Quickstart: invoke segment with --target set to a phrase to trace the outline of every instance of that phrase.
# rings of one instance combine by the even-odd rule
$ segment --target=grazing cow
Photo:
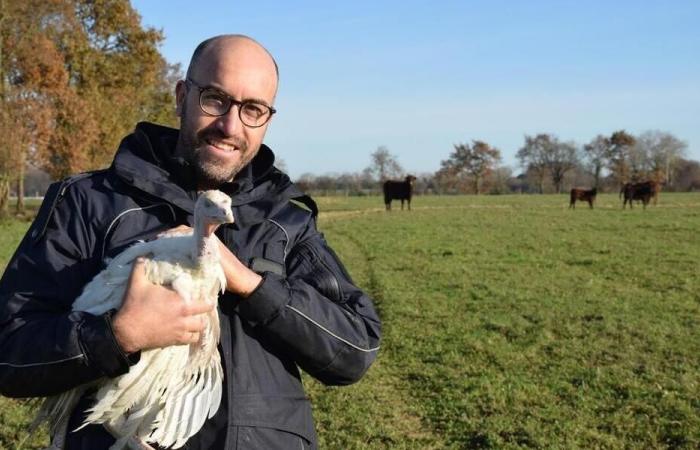
[[[597,187],[589,190],[578,188],[572,188],[570,192],[570,204],[569,208],[575,208],[576,201],[587,201],[589,205],[590,209],[593,209],[593,204],[595,200],[597,193]]]
[[[624,194],[623,207],[624,210],[628,202],[631,210],[633,207],[633,200],[637,200],[642,202],[644,209],[653,197],[655,204],[657,199],[660,188],[660,184],[652,180],[636,183],[626,183],[621,189],[620,194],[621,198]]]
[[[413,185],[416,177],[409,175],[407,175],[404,181],[387,180],[383,185],[384,200],[387,211],[391,210],[391,201],[394,199],[401,200],[401,209],[403,210],[404,201],[407,200],[408,210],[411,211],[411,202]]]

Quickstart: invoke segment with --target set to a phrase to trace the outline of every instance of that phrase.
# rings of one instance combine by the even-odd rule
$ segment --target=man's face
[[[206,115],[199,106],[199,90],[196,86],[180,81],[176,87],[177,109],[181,124],[176,152],[183,156],[196,168],[198,189],[216,188],[232,179],[257,153],[265,135],[269,122],[259,128],[250,128],[240,121],[238,106],[233,105],[227,114],[217,117]],[[249,41],[226,41],[204,51],[191,75],[191,79],[200,86],[215,88],[239,101],[254,100],[272,107],[277,87],[277,78],[272,60],[266,52]]]

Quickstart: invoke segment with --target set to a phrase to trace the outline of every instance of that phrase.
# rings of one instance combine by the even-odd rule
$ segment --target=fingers
[[[200,314],[201,315],[191,316],[189,319],[187,329],[188,331],[185,332],[181,342],[183,344],[192,344],[197,343],[200,341],[202,333],[204,332],[207,327],[208,323],[207,319],[204,315]]]
[[[204,331],[208,324],[208,320],[206,316],[202,314],[197,314],[199,315],[194,315],[186,318],[184,327],[187,332],[194,332],[198,333]]]
[[[146,271],[147,258],[142,256],[137,258],[133,263],[127,288],[126,296],[123,303],[126,303],[131,296],[138,297],[139,301],[153,303],[153,300],[147,300],[151,298],[155,299],[156,297],[163,300],[172,302],[173,300],[182,299],[182,296],[178,295],[174,290],[166,286],[154,283],[149,280]]]
[[[195,344],[199,342],[201,337],[201,333],[195,332],[187,332],[183,332],[178,339],[173,345],[186,345]]]
[[[176,341],[174,344],[179,345],[186,345],[199,343],[205,330],[208,328],[208,320],[206,316],[202,314],[195,315],[184,318],[179,329],[180,330]]]
[[[183,313],[187,315],[198,315],[207,313],[211,312],[214,308],[216,304],[206,301],[193,301],[195,302],[190,302],[184,305]]]
[[[112,323],[117,341],[125,352],[130,353],[140,350],[166,347],[172,345],[194,344],[200,342],[202,335],[210,325],[208,319],[216,305],[216,301],[188,301],[182,297],[181,291],[189,294],[189,290],[175,289],[175,283],[170,287],[152,283],[146,275],[146,258],[142,257],[134,260],[127,289],[120,308],[115,315]]]
[[[185,332],[180,342],[181,345],[195,344],[199,342],[200,340],[201,334],[197,332]]]
[[[145,271],[145,266],[146,260],[142,255],[134,261],[130,275],[129,284],[131,286],[142,286],[147,279]]]

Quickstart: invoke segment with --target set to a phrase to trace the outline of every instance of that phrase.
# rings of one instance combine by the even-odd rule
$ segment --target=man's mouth
[[[232,152],[238,149],[237,148],[234,144],[224,143],[226,142],[224,142],[206,138],[204,140],[206,144],[219,150],[226,152]]]

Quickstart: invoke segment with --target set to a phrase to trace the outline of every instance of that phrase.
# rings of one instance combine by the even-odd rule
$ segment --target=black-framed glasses
[[[274,108],[262,103],[250,100],[244,101],[239,101],[216,88],[209,86],[201,86],[192,79],[187,78],[184,83],[192,85],[199,90],[199,106],[204,113],[211,116],[219,117],[227,114],[234,105],[238,107],[238,114],[241,121],[244,125],[253,128],[261,127],[269,121],[273,114],[277,112]]]

